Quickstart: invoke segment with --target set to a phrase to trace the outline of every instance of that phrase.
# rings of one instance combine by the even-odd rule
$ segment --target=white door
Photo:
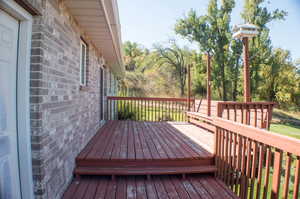
[[[19,22],[0,9],[0,199],[16,199],[20,198],[20,186],[19,171],[18,154],[17,131],[17,94],[17,66],[18,48]]]

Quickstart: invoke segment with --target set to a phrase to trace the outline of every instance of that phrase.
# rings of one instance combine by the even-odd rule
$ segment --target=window
[[[81,40],[80,45],[80,85],[82,86],[86,86],[87,82],[86,74],[87,68],[87,46],[85,42]]]

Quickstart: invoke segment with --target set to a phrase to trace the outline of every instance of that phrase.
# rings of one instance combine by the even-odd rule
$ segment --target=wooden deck
[[[174,199],[172,198],[185,199],[191,198],[198,199],[211,199],[238,198],[225,184],[214,177],[216,170],[213,152],[213,143],[214,135],[209,132],[188,123],[160,122],[109,121],[98,132],[78,156],[76,160],[76,167],[74,172],[77,177],[73,181],[63,196],[64,199],[74,199],[79,198],[83,199],[106,198],[151,198]]]
[[[194,126],[186,123],[150,122],[120,121],[109,121],[95,136],[79,155],[76,160],[76,165],[75,174],[80,175],[147,175],[200,173],[215,172],[214,161],[214,157],[211,152],[213,140],[213,135]]]
[[[149,180],[142,176],[134,177],[135,176],[125,177],[119,177],[113,180],[107,177],[86,177],[82,178],[78,181],[73,181],[73,182],[65,193],[62,199],[100,199],[98,198],[107,199],[115,198],[118,199],[126,198],[157,199],[190,199],[237,199],[238,197],[221,181],[213,177],[205,175],[204,176],[195,175],[189,176],[185,179],[177,176],[156,176]]]

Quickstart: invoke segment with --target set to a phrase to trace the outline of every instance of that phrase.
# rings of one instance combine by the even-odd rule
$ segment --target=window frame
[[[80,86],[86,87],[87,85],[87,63],[88,49],[87,51],[88,46],[81,38],[80,43]],[[83,56],[83,46],[85,47],[84,54],[84,59]],[[83,69],[81,68],[84,67]],[[83,64],[84,62],[84,66]],[[85,74],[82,74],[83,73]]]

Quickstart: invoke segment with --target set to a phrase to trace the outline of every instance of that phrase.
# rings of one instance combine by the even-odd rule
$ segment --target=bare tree
[[[160,66],[169,66],[173,68],[174,72],[175,78],[178,79],[180,88],[180,95],[184,97],[185,91],[186,80],[187,72],[187,68],[191,58],[191,52],[186,48],[181,48],[173,41],[170,46],[171,47],[163,47],[159,45],[155,46],[155,50],[156,49],[159,56],[159,60],[158,61]]]

